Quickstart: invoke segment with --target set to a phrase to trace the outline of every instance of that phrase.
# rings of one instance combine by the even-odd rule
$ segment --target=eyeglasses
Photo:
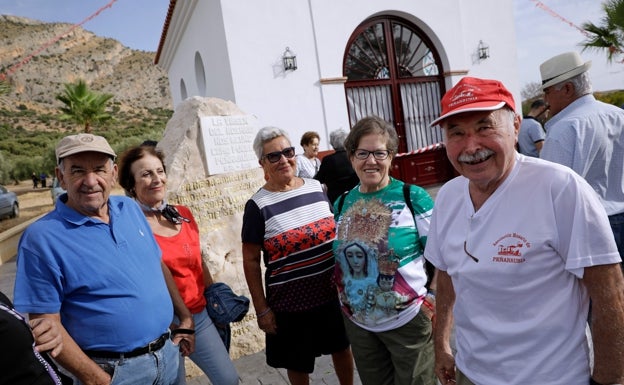
[[[273,152],[263,155],[262,158],[266,158],[270,163],[274,163],[278,162],[281,158],[283,156],[289,159],[293,158],[295,155],[295,148],[293,147],[288,147],[281,151]]]
[[[479,259],[471,254],[467,249],[467,241],[464,241],[463,245],[464,251],[467,255],[468,256],[473,260],[478,263],[479,261]]]
[[[356,149],[354,152],[355,159],[364,160],[368,159],[371,154],[372,154],[375,159],[378,160],[383,160],[387,159],[391,151],[387,150],[380,150],[370,151],[362,149]]]

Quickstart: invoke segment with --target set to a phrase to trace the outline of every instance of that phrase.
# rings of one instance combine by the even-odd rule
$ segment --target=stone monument
[[[245,203],[264,183],[264,175],[251,146],[258,129],[254,117],[246,114],[231,102],[215,98],[192,97],[180,103],[167,125],[162,140],[157,144],[164,152],[168,180],[169,202],[184,205],[190,208],[199,226],[202,246],[202,253],[215,281],[225,282],[237,293],[250,297],[243,272],[241,236],[242,219]],[[249,313],[241,322],[231,324],[232,332],[231,355],[233,359],[257,352],[264,348],[264,334],[257,326],[255,309],[251,303]]]

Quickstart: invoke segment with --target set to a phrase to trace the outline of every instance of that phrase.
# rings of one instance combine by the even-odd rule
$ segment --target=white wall
[[[320,79],[341,77],[344,53],[348,39],[359,24],[374,15],[389,14],[405,18],[426,32],[441,55],[447,90],[464,75],[500,79],[515,95],[519,105],[520,99],[512,0],[441,0],[425,3],[412,0],[216,0],[191,0],[178,3],[170,30],[184,30],[176,45],[175,34],[168,33],[160,64],[169,71],[175,106],[180,102],[179,79],[184,78],[189,96],[198,94],[193,66],[195,52],[199,51],[204,61],[208,95],[234,101],[244,112],[257,116],[260,125],[276,125],[289,131],[293,145],[298,146],[300,136],[306,131],[312,130],[321,133],[321,150],[330,149],[328,133],[337,128],[349,128],[344,86],[340,84],[321,84]],[[287,45],[297,56],[298,70],[284,73],[280,59]],[[483,61],[475,59],[479,39],[489,44],[491,57]],[[194,5],[184,18],[182,7],[189,8]]]
[[[302,133],[311,130],[319,132],[324,139],[325,128],[318,84],[318,70],[316,62],[315,44],[308,7],[303,1],[265,0],[256,1],[238,0],[226,0],[222,2],[226,33],[229,42],[232,73],[235,80],[235,103],[242,109],[257,116],[261,125],[273,125],[286,129],[290,134],[292,143],[297,146]],[[282,56],[287,46],[297,55],[298,69],[295,71],[283,72]],[[240,12],[243,8],[250,17],[242,17]],[[323,139],[321,143],[322,148],[329,144]]]
[[[171,90],[174,107],[182,101],[182,96],[180,88],[180,79],[184,80],[188,96],[217,96],[223,99],[234,101],[234,85],[231,72],[227,44],[219,2],[190,0],[178,3],[172,18],[163,54],[159,64],[168,70]],[[203,61],[205,78],[205,91],[200,93],[200,86],[196,75],[195,60],[196,53],[199,53]]]

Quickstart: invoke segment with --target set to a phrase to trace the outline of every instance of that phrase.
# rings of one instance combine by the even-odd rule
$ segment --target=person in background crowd
[[[33,183],[33,187],[35,190],[38,186],[39,178],[34,171],[31,176],[31,179]]]
[[[518,154],[515,149],[520,122],[512,95],[501,82],[494,80],[464,77],[442,97],[442,115],[431,123],[442,125],[448,158],[460,176],[446,183],[438,192],[424,255],[437,267],[437,307],[435,337],[436,374],[443,385],[497,384],[514,385],[559,385],[615,384],[624,382],[624,279],[618,264],[620,260],[606,213],[593,189],[579,176],[567,167]],[[588,342],[585,331],[590,298],[594,305],[591,329],[594,351],[594,366],[591,374]],[[455,328],[456,355],[451,351],[450,341],[453,324]]]
[[[49,318],[62,324],[63,349],[54,359],[75,377],[75,384],[115,385],[122,384],[145,384],[166,385],[175,384],[179,362],[178,335],[170,339],[169,327],[174,311],[167,285],[176,286],[172,281],[166,282],[161,265],[161,251],[139,206],[127,197],[110,195],[117,178],[114,152],[104,137],[83,133],[64,137],[56,147],[56,176],[66,191],[57,201],[54,210],[32,224],[25,230],[19,242],[14,294],[15,308],[29,315],[30,319]],[[181,328],[193,329],[192,316],[177,307]]]
[[[554,57],[541,64],[540,69],[545,100],[550,106],[551,119],[546,123],[547,135],[540,157],[569,167],[587,180],[600,197],[601,201],[607,212],[620,255],[624,259],[624,110],[615,106],[598,101],[594,98],[588,71],[592,62],[584,63],[577,52],[568,52]]]
[[[313,131],[309,131],[302,135],[300,143],[304,150],[304,153],[297,155],[296,176],[303,178],[313,178],[319,170],[321,162],[318,157],[320,139],[319,134]]]
[[[336,281],[341,300],[345,324],[360,378],[364,385],[435,385],[431,314],[435,305],[435,295],[426,288],[427,277],[423,254],[434,202],[425,190],[417,186],[410,186],[389,176],[392,161],[398,149],[398,136],[393,126],[379,117],[366,117],[357,122],[346,138],[345,147],[360,184],[334,203],[334,211],[337,224],[337,236],[333,246],[336,259]]]
[[[539,119],[547,112],[548,107],[542,99],[537,99],[531,103],[530,110],[527,115],[522,120],[518,137],[518,144],[519,152],[527,156],[538,157],[542,147],[546,134]]]
[[[330,132],[330,143],[336,152],[326,156],[322,159],[319,170],[314,179],[316,179],[326,186],[326,192],[330,202],[334,202],[342,193],[351,189],[356,186],[359,180],[352,166],[344,146],[344,142],[348,134],[345,130],[340,129]]]
[[[43,171],[40,175],[40,180],[41,186],[42,188],[46,188],[47,178],[47,174],[44,172]]]
[[[331,354],[339,383],[345,385],[353,385],[353,360],[341,316],[337,295],[332,279],[334,264],[332,245],[335,235],[335,225],[330,206],[319,182],[315,180],[296,177],[295,151],[285,131],[274,127],[263,127],[257,134],[253,144],[253,148],[264,171],[266,182],[251,198],[246,204],[243,217],[242,236],[243,268],[256,313],[258,325],[266,334],[266,357],[268,366],[286,369],[291,385],[307,385],[314,368],[315,358],[323,354]],[[261,257],[266,268],[264,288],[262,278]]]
[[[238,374],[213,322],[207,313],[204,292],[213,282],[211,274],[201,255],[199,229],[191,212],[187,207],[180,205],[168,205],[166,198],[167,178],[164,162],[164,154],[151,143],[128,149],[120,158],[119,179],[121,185],[130,197],[134,198],[142,209],[163,254],[162,258],[165,264],[165,274],[171,276],[180,293],[181,306],[187,307],[193,315],[195,330],[181,330],[180,334],[188,338],[188,333],[194,334],[195,344],[194,352],[183,351],[180,360],[177,385],[186,384],[184,358],[187,354],[191,360],[203,370],[213,384],[224,385],[238,384]]]
[[[0,361],[0,385],[60,385],[62,381],[61,376],[49,356],[55,357],[61,352],[63,347],[60,325],[49,319],[41,318],[29,321],[16,311],[8,297],[0,292],[0,335],[5,353]]]

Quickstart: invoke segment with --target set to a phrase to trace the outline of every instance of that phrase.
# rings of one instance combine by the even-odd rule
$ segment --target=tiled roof
[[[170,2],[166,17],[164,23],[162,32],[158,47],[154,61],[154,64],[158,64],[160,56],[164,43],[166,39],[172,15],[176,5],[177,0],[170,0]]]

